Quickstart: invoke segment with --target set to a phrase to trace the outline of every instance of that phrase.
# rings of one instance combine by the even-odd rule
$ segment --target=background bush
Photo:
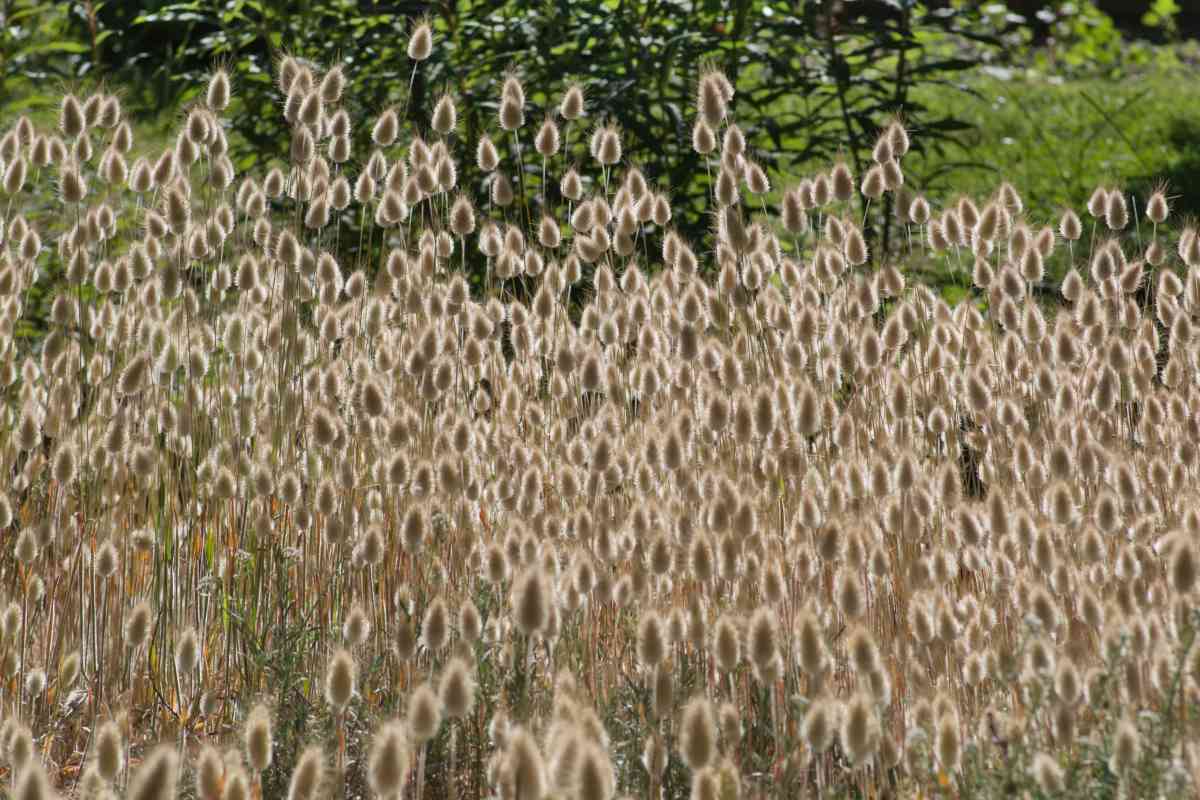
[[[517,144],[494,123],[501,76],[511,69],[534,89],[529,99],[531,121],[554,109],[569,80],[587,86],[590,124],[608,119],[621,126],[626,154],[654,182],[673,187],[674,226],[694,240],[709,241],[705,197],[710,178],[700,157],[690,148],[687,113],[701,64],[717,64],[738,87],[733,107],[754,158],[783,189],[842,154],[859,175],[880,126],[898,112],[917,135],[906,181],[911,191],[934,193],[953,185],[984,195],[1013,171],[1037,193],[1031,217],[1049,222],[1063,205],[1081,205],[1098,182],[1121,183],[1142,194],[1162,175],[1170,182],[1174,207],[1184,215],[1200,212],[1200,148],[1195,145],[1200,91],[1187,89],[1199,50],[1184,38],[1196,21],[1172,0],[1139,3],[981,2],[974,0],[897,1],[890,3],[786,2],[776,0],[623,2],[610,7],[587,3],[465,0],[442,4],[356,0],[264,0],[19,4],[2,34],[11,46],[0,79],[12,97],[5,114],[48,107],[60,85],[104,80],[119,86],[134,117],[160,131],[176,111],[194,101],[214,63],[228,64],[236,85],[230,135],[235,164],[243,170],[286,155],[288,135],[271,75],[280,53],[294,54],[324,68],[340,63],[349,77],[348,109],[355,120],[369,120],[389,105],[403,108],[418,130],[427,129],[432,102],[448,86],[458,91],[460,183],[477,191],[485,180],[464,148],[486,130],[506,149]],[[413,19],[428,14],[443,46],[413,80],[402,47]],[[559,203],[557,178],[542,189],[539,159],[524,158],[520,200],[529,219],[540,215],[539,202]],[[882,208],[859,209],[873,253],[899,250],[890,196]],[[361,221],[347,218],[339,255],[357,259],[380,244],[354,235]],[[362,163],[370,152],[369,125],[357,125],[353,161]],[[585,131],[576,129],[566,142],[576,158],[586,158]],[[774,213],[778,192],[772,192],[761,210]]]

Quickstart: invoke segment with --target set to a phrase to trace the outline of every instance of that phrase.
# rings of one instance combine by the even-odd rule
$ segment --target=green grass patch
[[[1061,80],[998,70],[982,71],[958,92],[945,87],[919,87],[913,99],[936,111],[952,112],[975,127],[959,136],[959,145],[909,157],[905,163],[912,185],[936,197],[959,192],[977,196],[987,195],[1003,179],[1021,187],[1031,221],[1042,223],[1056,220],[1062,207],[1070,205],[1081,212],[1091,191],[1100,183],[1123,187],[1142,200],[1158,180],[1167,181],[1174,208],[1184,215],[1200,213],[1200,68],[1181,64],[1171,67],[1157,67],[1116,80],[1102,79]]]

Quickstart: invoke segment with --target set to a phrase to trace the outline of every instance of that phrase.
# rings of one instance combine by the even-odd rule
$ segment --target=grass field
[[[720,72],[698,75],[694,141],[712,172],[713,241],[688,242],[671,228],[671,197],[622,160],[620,131],[589,119],[584,97],[568,90],[549,120],[525,119],[525,89],[514,75],[497,80],[498,115],[489,137],[470,144],[489,183],[479,197],[460,185],[445,141],[458,135],[453,97],[440,101],[422,135],[401,126],[395,110],[355,120],[341,110],[345,76],[284,58],[276,80],[293,139],[267,174],[236,174],[222,117],[232,89],[219,71],[169,136],[141,144],[113,95],[63,96],[53,119],[17,119],[0,138],[5,206],[1,263],[0,533],[0,775],[12,797],[382,798],[1085,797],[1192,797],[1200,784],[1198,563],[1200,235],[1153,183],[1159,129],[1119,118],[1099,163],[1125,171],[1124,137],[1145,136],[1146,191],[1116,180],[1085,193],[1017,160],[983,184],[971,172],[910,207],[907,225],[923,268],[959,271],[974,301],[954,304],[871,253],[857,222],[856,191],[877,202],[923,166],[910,151],[918,132],[887,124],[862,175],[832,164],[782,187],[779,220],[753,222],[769,183],[748,161]],[[541,162],[567,200],[535,220],[516,201],[523,164]],[[337,243],[353,218],[387,246],[339,263]],[[34,291],[50,291],[41,339],[21,339]],[[461,269],[468,248],[487,260],[485,289],[473,294]],[[407,45],[414,71],[437,45],[420,25]],[[1045,121],[1027,129],[1032,149],[1070,133]],[[371,153],[349,153],[349,131],[371,130]],[[1066,260],[1066,278],[1046,289],[1048,266]]]
[[[1194,144],[1200,131],[1200,91],[1196,87],[1196,67],[1181,65],[1132,72],[1119,79],[1081,79],[1054,81],[1045,76],[1030,78],[1016,70],[998,71],[1008,78],[982,77],[968,84],[972,93],[930,90],[913,98],[938,110],[953,106],[957,114],[975,127],[961,138],[963,146],[941,154],[932,154],[916,166],[916,179],[940,195],[954,190],[973,195],[985,194],[1001,177],[1020,185],[1030,197],[1029,218],[1039,221],[1053,221],[1064,206],[1082,207],[1098,183],[1118,184],[1139,195],[1148,195],[1160,181],[1166,181],[1175,209],[1184,216],[1200,214],[1200,194],[1197,189],[1200,159]],[[954,167],[955,162],[966,162],[973,166]]]

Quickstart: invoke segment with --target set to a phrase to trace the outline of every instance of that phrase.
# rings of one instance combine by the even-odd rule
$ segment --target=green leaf
[[[44,42],[31,45],[19,51],[17,57],[33,54],[40,54],[61,52],[66,53],[85,53],[89,52],[89,47],[83,43],[67,41],[56,41],[52,42]]]

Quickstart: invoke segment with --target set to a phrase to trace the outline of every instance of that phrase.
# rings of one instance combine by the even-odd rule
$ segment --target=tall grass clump
[[[842,163],[784,184],[781,219],[764,213],[769,182],[736,123],[734,86],[716,69],[698,76],[692,141],[706,161],[713,230],[700,242],[672,230],[670,190],[622,159],[620,128],[588,117],[586,97],[570,82],[550,108],[534,107],[516,72],[498,80],[497,127],[474,143],[485,185],[458,185],[452,92],[436,102],[433,131],[410,130],[394,107],[354,120],[341,107],[342,74],[284,56],[275,76],[291,146],[265,174],[237,175],[221,115],[234,88],[219,70],[164,151],[140,152],[114,95],[64,96],[56,130],[17,120],[0,139],[6,202],[0,258],[4,408],[0,431],[2,752],[12,790],[31,797],[51,792],[270,797],[791,797],[806,794],[1188,796],[1196,791],[1198,656],[1200,233],[1172,217],[1168,193],[1141,199],[1102,186],[1083,216],[1028,220],[1018,189],[1005,181],[986,197],[901,197],[910,132],[887,120],[863,175]],[[974,294],[953,307],[870,251],[852,206],[857,191],[874,203],[889,194],[915,248],[969,277]],[[31,286],[59,274],[43,338],[32,348],[13,339]],[[1052,306],[1033,295],[1046,258],[1065,247],[1072,265]],[[414,76],[438,45],[419,23],[408,46]],[[343,224],[373,219],[358,248],[339,247]],[[534,202],[541,175],[561,183],[563,201]],[[34,226],[25,211],[51,193],[57,213]],[[467,284],[467,251],[487,264],[482,286]],[[350,130],[370,127],[373,150],[351,153]]]

